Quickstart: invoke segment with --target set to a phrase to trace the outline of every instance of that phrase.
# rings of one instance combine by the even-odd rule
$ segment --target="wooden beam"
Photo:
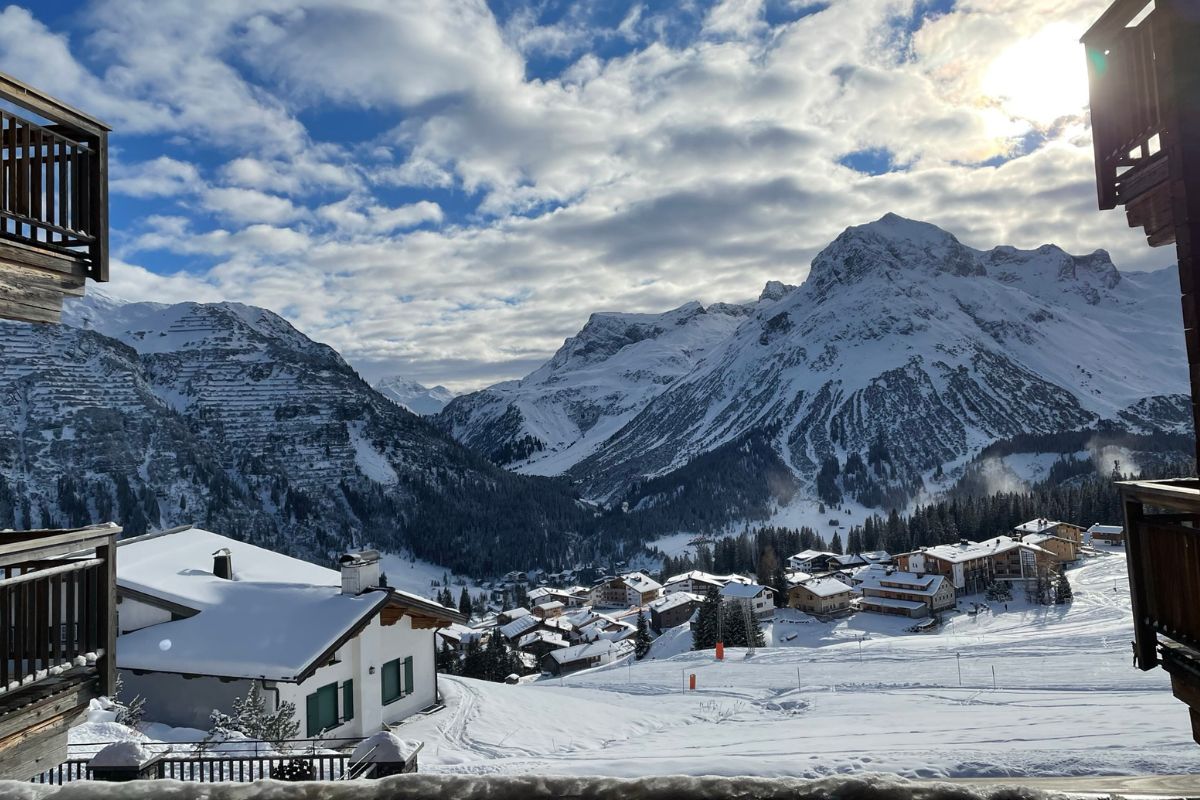
[[[96,118],[81,111],[4,73],[0,73],[0,99],[5,99],[59,125],[64,125],[94,136],[98,136],[111,130],[111,127]]]

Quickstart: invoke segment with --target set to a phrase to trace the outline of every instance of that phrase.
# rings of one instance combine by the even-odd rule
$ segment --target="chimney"
[[[231,551],[227,548],[222,548],[213,553],[213,567],[212,571],[215,577],[227,580],[233,580],[231,557]]]
[[[349,551],[339,559],[342,584],[342,594],[353,595],[358,595],[372,588],[380,586],[381,570],[380,561],[380,554],[374,550]]]

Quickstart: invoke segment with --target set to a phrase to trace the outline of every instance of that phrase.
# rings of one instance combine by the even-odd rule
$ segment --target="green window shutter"
[[[319,716],[318,693],[307,694],[306,703],[306,737],[312,737],[318,735],[321,730]]]
[[[413,658],[410,656],[405,658],[403,662],[404,676],[404,694],[411,694],[414,690],[413,665]]]
[[[321,726],[320,730],[326,730],[338,726],[338,686],[335,682],[322,687],[317,691],[318,705],[318,715]]]
[[[342,713],[343,721],[349,721],[354,719],[354,709],[353,680],[348,680],[342,686]]]
[[[382,702],[386,704],[392,702],[400,697],[402,689],[401,685],[400,660],[394,660],[384,664],[381,669],[381,688]]]

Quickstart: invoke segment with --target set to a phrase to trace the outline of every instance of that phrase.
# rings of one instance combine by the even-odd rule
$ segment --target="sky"
[[[0,7],[0,69],[86,110],[111,125],[112,295],[128,300],[245,302],[274,309],[311,337],[331,344],[369,380],[393,374],[462,391],[530,373],[597,311],[664,311],[692,300],[738,302],[754,298],[767,280],[801,283],[813,256],[845,228],[892,212],[941,225],[971,247],[1059,245],[1076,254],[1107,248],[1120,269],[1158,268],[1174,261],[1167,248],[1151,250],[1119,211],[1097,212],[1081,35],[1109,0],[204,0],[202,14],[191,0],[40,0]]]

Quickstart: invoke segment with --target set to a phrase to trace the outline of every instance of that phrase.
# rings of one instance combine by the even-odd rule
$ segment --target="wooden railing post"
[[[1141,502],[1128,498],[1124,498],[1127,568],[1130,586],[1134,627],[1133,649],[1137,667],[1143,670],[1150,670],[1158,664],[1157,647],[1157,635],[1148,617],[1149,599],[1143,577],[1147,568],[1143,543],[1144,535],[1142,528],[1145,521],[1144,507]]]
[[[103,560],[103,565],[98,569],[99,575],[97,596],[93,599],[98,608],[100,645],[104,651],[99,664],[102,693],[111,698],[115,694],[117,673],[116,646],[116,546],[114,544],[97,548],[97,556]]]

